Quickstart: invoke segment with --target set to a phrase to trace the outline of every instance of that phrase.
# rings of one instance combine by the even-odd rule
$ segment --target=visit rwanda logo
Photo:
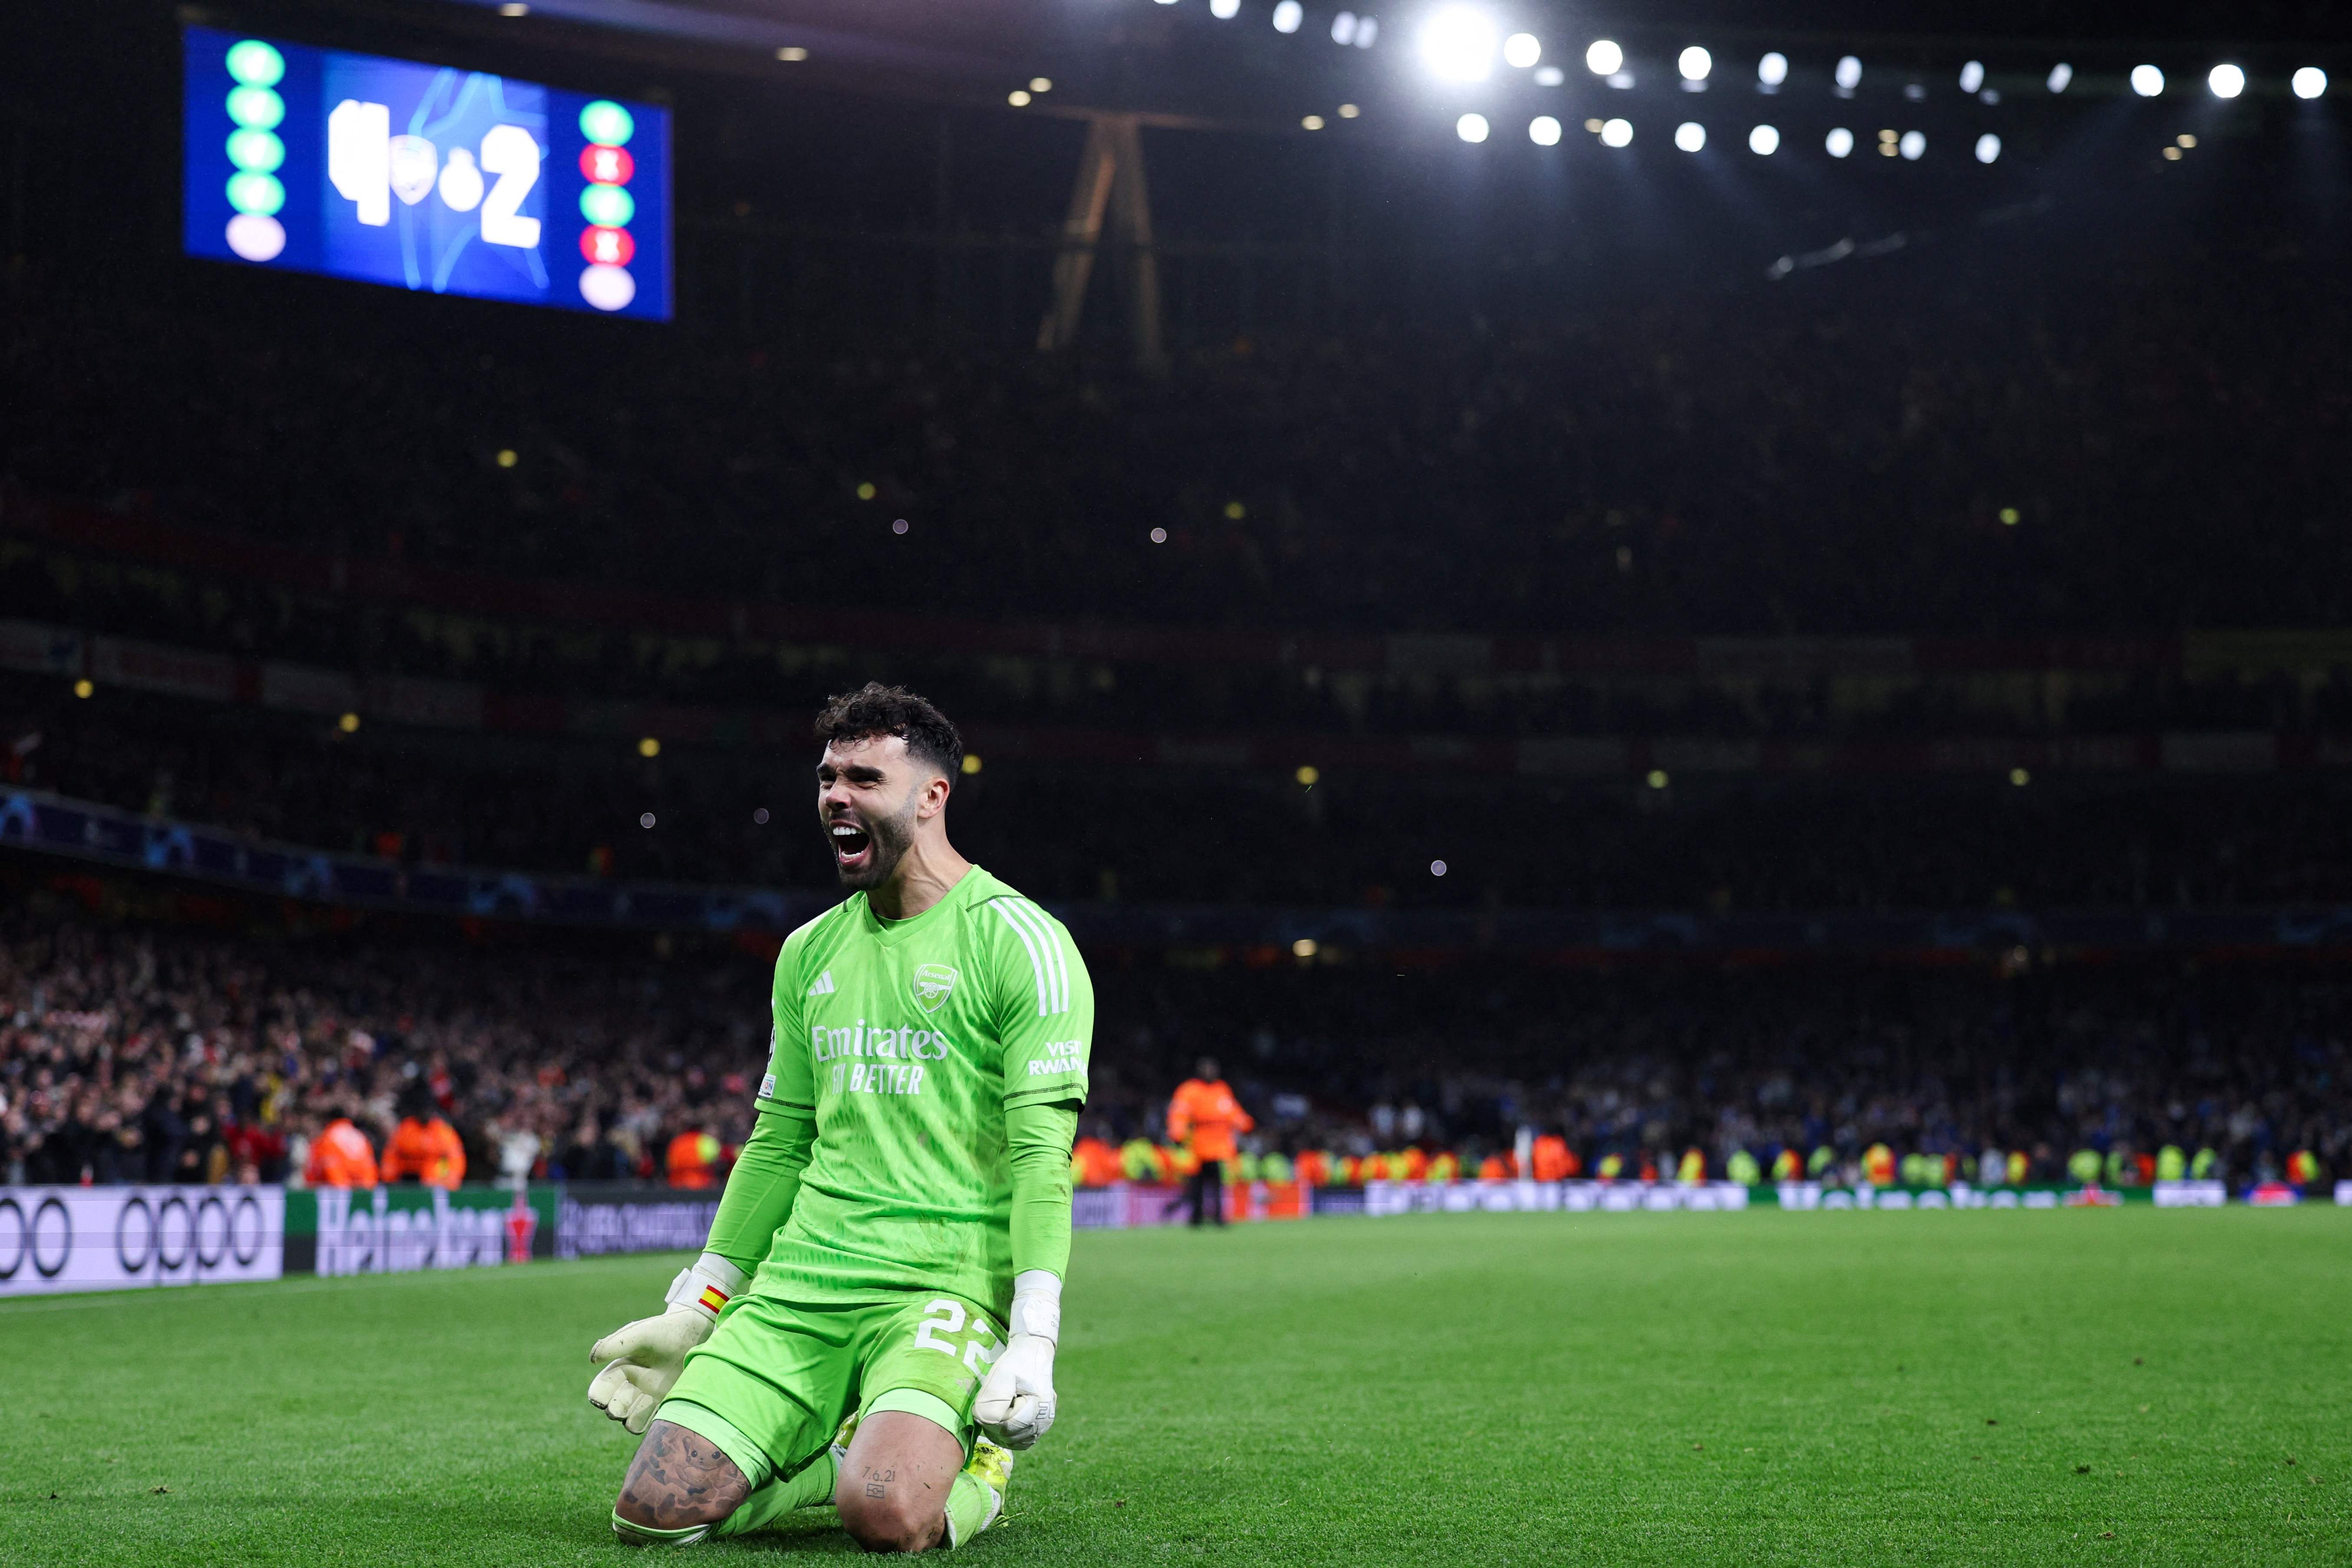
[[[923,964],[917,969],[911,983],[914,999],[926,1014],[936,1013],[948,999],[958,977],[957,971],[950,967],[934,964]]]

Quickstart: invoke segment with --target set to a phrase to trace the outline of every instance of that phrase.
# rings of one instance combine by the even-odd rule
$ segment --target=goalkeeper
[[[793,1509],[833,1502],[853,1538],[877,1552],[963,1545],[998,1519],[1013,1458],[1054,1422],[1053,1363],[1070,1230],[1070,1147],[1086,1086],[1094,1000],[1083,963],[1061,924],[950,847],[943,815],[963,756],[958,731],[930,704],[906,690],[873,685],[834,700],[819,717],[818,816],[848,899],[786,939],[774,970],[772,1058],[756,1099],[756,1125],[727,1184],[703,1255],[672,1284],[664,1313],[625,1326],[593,1346],[590,1402],[643,1438],[611,1515],[625,1542],[681,1544],[761,1529]]]

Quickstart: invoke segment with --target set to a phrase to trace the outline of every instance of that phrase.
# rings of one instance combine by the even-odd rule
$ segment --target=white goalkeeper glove
[[[657,1407],[679,1378],[687,1352],[708,1339],[725,1303],[744,1288],[748,1276],[728,1259],[708,1251],[674,1279],[666,1296],[667,1310],[656,1316],[630,1322],[595,1343],[589,1353],[592,1363],[602,1367],[589,1385],[588,1401],[635,1436],[645,1433]]]
[[[1060,1278],[1046,1270],[1027,1270],[1016,1279],[1006,1347],[994,1361],[978,1393],[973,1408],[974,1418],[989,1438],[1010,1449],[1027,1449],[1051,1427],[1056,1412],[1052,1367],[1059,1330]]]

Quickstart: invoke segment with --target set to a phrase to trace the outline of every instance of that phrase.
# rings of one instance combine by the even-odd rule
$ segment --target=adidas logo
[[[806,996],[813,997],[832,994],[837,989],[829,970],[821,973],[817,980],[806,992]]]

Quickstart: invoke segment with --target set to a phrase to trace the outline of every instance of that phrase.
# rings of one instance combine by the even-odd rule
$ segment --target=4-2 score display
[[[659,107],[583,94],[502,76],[189,26],[184,29],[184,247],[190,254],[244,265],[321,273],[400,287],[663,320],[671,315],[668,114]]]

